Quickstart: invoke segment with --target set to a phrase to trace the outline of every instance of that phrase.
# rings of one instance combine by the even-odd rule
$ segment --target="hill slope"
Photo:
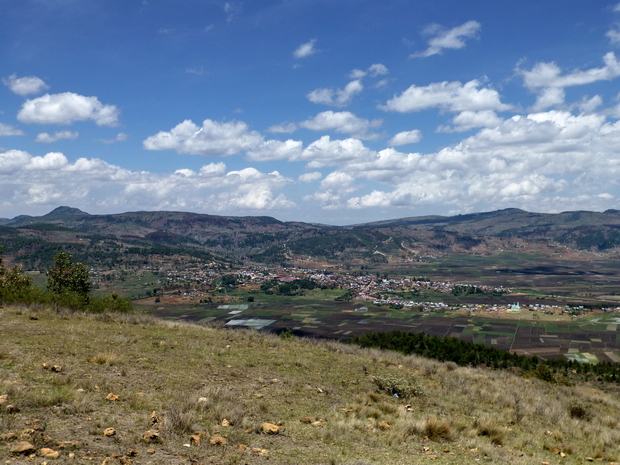
[[[592,212],[566,212],[558,214],[539,214],[513,209],[448,217],[436,216],[398,219],[343,227],[293,222],[283,222],[271,217],[230,217],[178,212],[132,212],[110,215],[92,215],[70,207],[60,207],[46,215],[38,217],[23,216],[0,222],[0,244],[4,245],[5,252],[28,269],[42,269],[49,266],[54,254],[61,248],[71,253],[79,260],[96,267],[109,269],[120,264],[129,266],[152,260],[148,257],[178,255],[222,263],[243,260],[265,263],[288,264],[301,260],[354,265],[392,263],[432,254],[472,253],[477,254],[492,254],[507,250],[539,252],[547,247],[602,253],[614,252],[620,244],[620,211]]]
[[[251,464],[411,464],[435,459],[435,463],[579,463],[597,458],[609,462],[620,459],[620,407],[616,394],[603,392],[596,385],[556,386],[503,371],[457,367],[419,358],[337,344],[303,340],[285,340],[251,331],[230,331],[161,321],[140,315],[92,315],[56,313],[18,308],[2,308],[3,336],[0,345],[1,376],[0,455],[8,457],[21,440],[30,443],[33,457],[18,463],[44,463],[43,447],[59,453],[60,463],[67,463],[71,455],[100,463],[182,464],[186,463]],[[392,381],[414,387],[412,398],[396,398],[385,387]],[[263,422],[278,426],[278,434],[267,434]]]

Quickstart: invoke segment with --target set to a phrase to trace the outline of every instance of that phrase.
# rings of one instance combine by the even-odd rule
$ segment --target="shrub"
[[[375,376],[372,380],[376,386],[378,391],[387,393],[397,398],[406,399],[422,396],[424,393],[422,389],[418,386],[416,386],[402,378],[388,376],[384,377]]]
[[[568,406],[568,412],[571,418],[583,420],[587,421],[592,419],[592,413],[590,409],[584,404],[580,402],[576,401],[571,401]]]
[[[430,416],[426,421],[423,431],[423,434],[427,437],[432,440],[451,440],[453,432],[451,424],[444,420],[439,419],[434,416]]]

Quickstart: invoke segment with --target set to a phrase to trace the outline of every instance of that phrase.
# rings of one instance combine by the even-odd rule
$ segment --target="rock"
[[[214,436],[209,441],[211,445],[215,445],[222,446],[227,444],[228,443],[227,439],[221,436]]]
[[[76,458],[76,457],[75,453],[71,452],[68,454],[68,458],[72,460]]]
[[[48,458],[58,458],[60,454],[59,453],[59,452],[49,448],[43,448],[40,450],[40,454],[45,457]]]
[[[312,419],[309,417],[304,417],[300,419],[300,422],[305,423],[307,424],[312,423]]]
[[[26,441],[22,441],[10,448],[10,453],[13,455],[29,455],[36,452],[35,447],[30,443]]]
[[[153,453],[154,455],[156,451],[153,449],[148,449],[147,448],[146,453],[152,455]]]
[[[115,436],[116,435],[116,431],[114,428],[110,427],[111,428],[107,428],[103,431],[103,435],[107,437]]]
[[[391,426],[388,422],[384,421],[380,421],[382,422],[379,422],[378,427],[383,430],[387,430],[391,428]]]
[[[6,433],[1,436],[0,437],[1,440],[6,442],[15,440],[18,437],[16,433],[14,433],[10,432],[12,433]]]
[[[115,401],[119,399],[119,395],[116,395],[112,393],[110,393],[106,396],[106,400],[111,401]]]
[[[265,422],[260,425],[260,432],[263,434],[272,434],[274,435],[279,433],[280,429],[277,425]]]
[[[244,451],[249,448],[247,447],[249,446],[247,446],[243,444],[238,444],[237,450],[240,451]]]
[[[162,416],[158,416],[156,411],[153,411],[151,414],[149,422],[152,425],[160,424],[163,423],[163,418]]]
[[[262,449],[259,453],[258,455],[261,457],[265,457],[268,456],[269,453],[268,450],[264,449]]]
[[[230,424],[229,420],[225,419],[223,419],[221,423],[221,426],[224,427],[229,427],[230,425]]]
[[[0,405],[5,404],[8,399],[8,395],[6,394],[2,395],[0,395]]]
[[[147,442],[148,443],[152,443],[159,442],[160,440],[160,436],[158,431],[154,430],[148,430],[144,432],[142,437],[143,441]]]
[[[324,425],[323,421],[319,420],[317,421],[311,422],[312,426],[317,427],[322,427]]]
[[[20,408],[16,406],[11,404],[12,405],[8,405],[5,407],[5,411],[10,414],[18,413],[20,412]]]
[[[209,400],[205,397],[199,397],[198,399],[198,403],[207,403],[208,401]]]
[[[197,446],[200,446],[202,442],[201,436],[198,434],[192,434],[190,438],[190,444]]]

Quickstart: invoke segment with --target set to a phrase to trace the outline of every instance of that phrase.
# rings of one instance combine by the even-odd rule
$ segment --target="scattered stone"
[[[36,452],[35,447],[30,443],[26,441],[22,441],[10,448],[10,453],[13,455],[29,455]]]
[[[300,420],[302,423],[306,423],[307,424],[312,423],[312,419],[309,417],[303,417],[305,418],[301,418]]]
[[[5,395],[0,395],[0,405],[4,404],[8,399],[8,394],[3,394]]]
[[[163,418],[162,416],[158,416],[156,411],[153,411],[151,414],[149,422],[151,425],[155,425],[163,423]]]
[[[387,430],[391,428],[391,426],[388,422],[384,421],[380,421],[382,422],[379,422],[378,427],[383,430]]]
[[[244,451],[249,448],[247,447],[249,446],[247,446],[243,444],[238,444],[237,450],[240,451]]]
[[[81,443],[78,441],[63,441],[59,443],[58,447],[61,449],[77,448],[81,447]]]
[[[8,405],[5,407],[5,411],[10,414],[18,413],[20,412],[20,408],[16,406],[11,404],[12,405]]]
[[[40,454],[43,456],[47,458],[58,458],[60,454],[59,452],[49,448],[43,448],[40,450]]]
[[[280,429],[277,425],[265,422],[260,425],[260,432],[263,434],[270,434],[274,435],[279,433]]]
[[[312,422],[312,426],[317,427],[322,427],[324,425],[323,421],[319,420]]]
[[[224,418],[221,423],[221,426],[224,427],[229,427],[230,425],[230,421],[225,418]]]
[[[148,454],[155,454],[155,450],[153,449],[147,449],[146,452]]]
[[[118,458],[118,459],[121,465],[128,465],[134,463],[133,459],[126,455],[119,457]]]
[[[215,445],[222,446],[227,444],[228,443],[227,439],[221,436],[214,436],[209,441],[211,445]]]
[[[152,443],[159,442],[160,440],[160,436],[158,431],[154,430],[148,430],[144,432],[142,437],[143,441],[147,442],[148,443]]]
[[[23,430],[22,431],[20,434],[20,439],[24,440],[32,438],[32,437],[35,433],[34,429],[28,428]]]
[[[198,399],[198,403],[207,403],[208,401],[209,400],[205,397],[199,397]]]
[[[202,442],[201,436],[198,434],[192,434],[190,438],[190,444],[192,444],[196,446],[200,446]]]
[[[72,460],[76,458],[76,457],[75,453],[71,452],[68,454],[68,458]]]
[[[6,441],[6,442],[15,440],[16,438],[17,440],[17,435],[18,434],[10,432],[12,433],[6,433],[1,436],[0,437],[2,441]]]
[[[259,453],[258,455],[261,457],[265,457],[268,456],[269,453],[268,450],[264,449],[262,449]]]
[[[103,431],[103,435],[107,437],[111,437],[116,435],[116,431],[114,428],[110,427],[108,428],[107,428]]]
[[[106,400],[111,401],[116,401],[118,400],[120,396],[118,395],[112,394],[114,393],[110,393],[106,396]]]

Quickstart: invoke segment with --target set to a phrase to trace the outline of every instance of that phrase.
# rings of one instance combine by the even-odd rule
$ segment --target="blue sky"
[[[620,208],[620,3],[586,0],[489,1],[321,0],[0,0],[0,217],[44,214],[64,204],[95,214],[143,210],[173,210],[225,215],[270,215],[279,219],[344,224],[431,214],[449,215],[514,207],[539,212]]]

